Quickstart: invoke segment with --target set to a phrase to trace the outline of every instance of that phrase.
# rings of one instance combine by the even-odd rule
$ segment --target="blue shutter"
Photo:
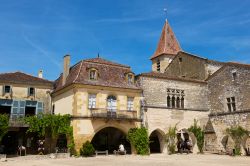
[[[25,111],[26,101],[19,101],[19,117],[24,117],[25,115]]]
[[[37,116],[38,114],[43,113],[43,102],[37,102],[36,111]]]
[[[12,119],[16,119],[18,117],[19,109],[19,101],[17,100],[13,100],[12,105],[11,113],[11,117]]]

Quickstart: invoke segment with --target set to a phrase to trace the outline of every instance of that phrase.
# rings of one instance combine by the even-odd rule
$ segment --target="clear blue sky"
[[[212,59],[222,61],[236,61],[250,64],[250,0],[178,0],[38,0],[0,0],[0,72],[4,72],[21,71],[36,75],[38,70],[43,69],[45,78],[52,80],[56,79],[62,70],[62,57],[66,54],[71,54],[71,65],[82,59],[96,57],[99,51],[102,57],[120,63],[130,65],[135,73],[147,72],[151,70],[151,62],[149,58],[153,53],[156,48],[165,19],[164,8],[168,9],[168,19],[180,43],[183,50],[198,55]]]

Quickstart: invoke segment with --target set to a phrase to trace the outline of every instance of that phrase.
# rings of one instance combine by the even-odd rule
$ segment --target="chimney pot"
[[[39,78],[43,78],[43,70],[39,70],[38,75]]]

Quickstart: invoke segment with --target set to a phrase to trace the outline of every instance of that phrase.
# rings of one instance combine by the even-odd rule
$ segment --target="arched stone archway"
[[[177,135],[177,145],[178,151],[180,151],[181,145],[182,142],[185,141],[189,141],[192,145],[191,149],[188,150],[190,150],[194,153],[198,152],[197,146],[196,144],[197,142],[195,137],[193,133],[188,131],[188,130],[184,128],[180,130],[178,130]]]
[[[149,137],[150,145],[150,153],[163,153],[164,149],[165,142],[164,139],[164,132],[158,129],[157,129],[152,132],[151,133]]]
[[[94,136],[91,142],[96,150],[103,151],[107,150],[110,152],[108,153],[113,153],[114,150],[118,150],[120,144],[122,143],[127,152],[127,153],[131,153],[131,147],[130,143],[126,140],[126,133],[119,129],[114,127],[106,127],[101,129],[94,135]]]

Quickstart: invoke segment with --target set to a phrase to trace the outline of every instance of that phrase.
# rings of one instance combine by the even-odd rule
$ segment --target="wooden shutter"
[[[19,117],[24,117],[25,115],[25,113],[26,101],[19,101]]]
[[[44,112],[44,111],[43,108],[44,110],[44,106],[43,102],[37,102],[36,111],[36,113],[37,115]]]
[[[12,119],[16,119],[18,117],[19,111],[19,101],[17,100],[13,100],[11,111],[11,117]]]

